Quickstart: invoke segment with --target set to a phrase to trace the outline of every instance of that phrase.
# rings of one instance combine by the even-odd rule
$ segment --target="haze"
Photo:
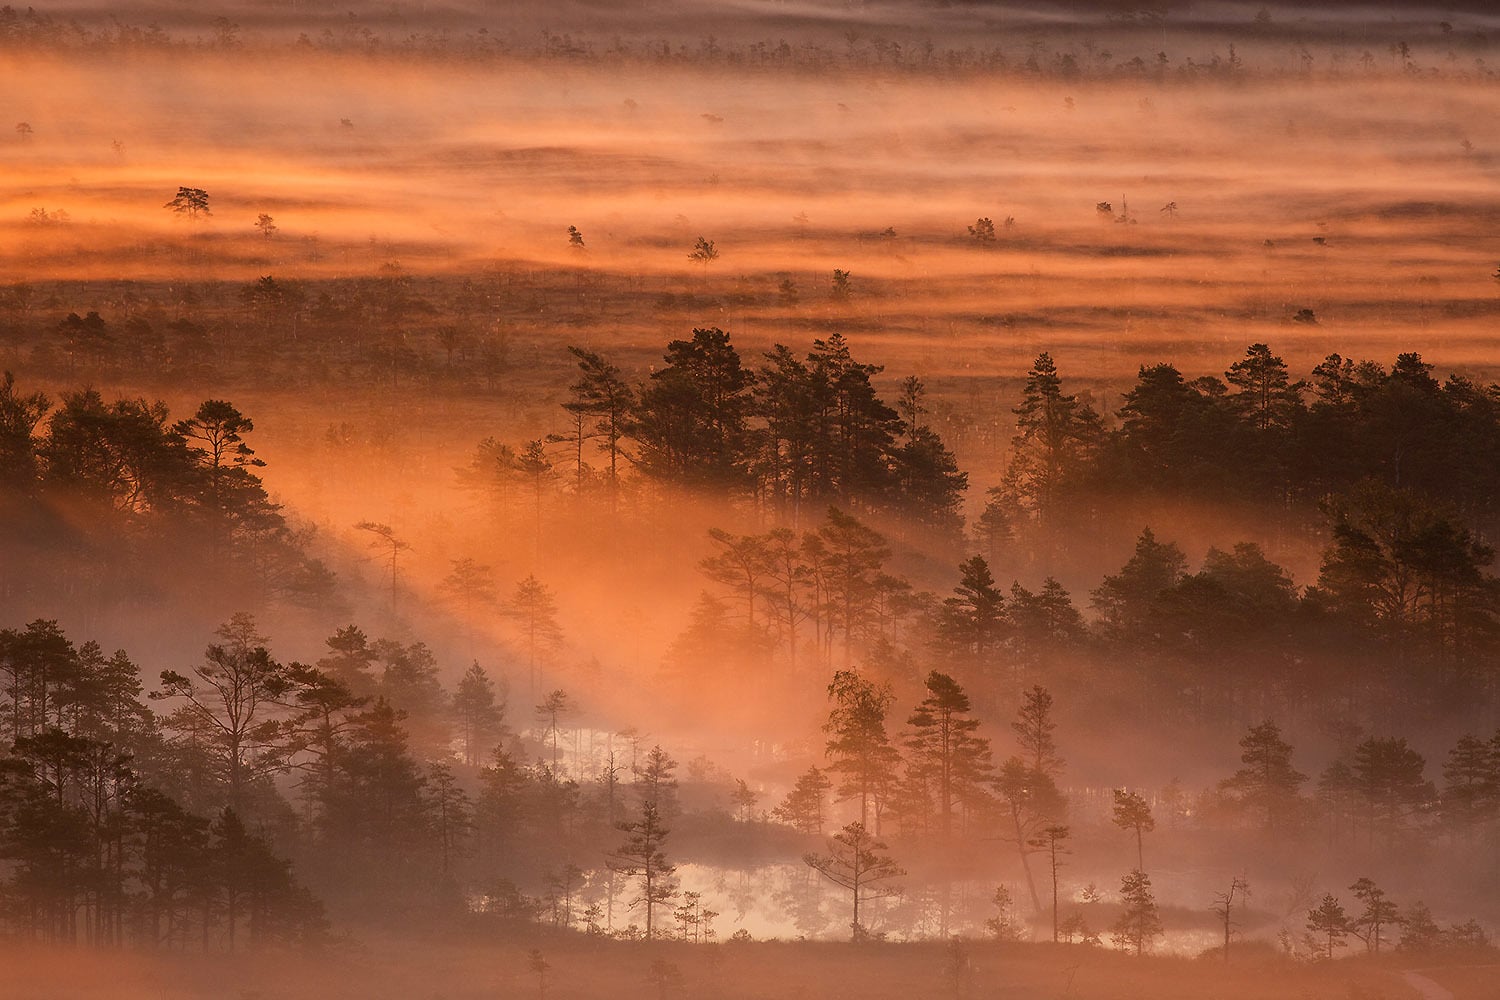
[[[1492,547],[1500,526],[1500,104],[1492,62],[1500,19],[1480,5],[743,3],[164,4],[0,9],[0,457],[0,996],[268,996],[821,996],[1491,996],[1500,913],[1500,597]]]

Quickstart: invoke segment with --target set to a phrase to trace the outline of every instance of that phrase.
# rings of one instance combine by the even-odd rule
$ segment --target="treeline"
[[[973,881],[986,862],[972,847],[977,840],[1001,840],[1017,853],[1033,914],[1043,915],[1050,880],[1052,940],[1099,942],[1085,915],[1103,908],[1071,904],[1066,914],[1059,905],[1060,870],[1083,838],[1108,842],[1112,825],[1133,840],[1134,866],[1122,879],[1114,937],[1119,946],[1142,951],[1162,932],[1151,887],[1145,842],[1161,818],[1178,836],[1213,837],[1224,851],[1245,851],[1247,834],[1286,849],[1341,854],[1370,863],[1368,847],[1381,846],[1387,863],[1433,839],[1482,865],[1500,827],[1500,730],[1487,740],[1466,734],[1447,752],[1441,790],[1426,775],[1426,760],[1401,737],[1350,738],[1313,784],[1293,763],[1294,750],[1273,721],[1256,724],[1240,741],[1242,767],[1207,789],[1191,794],[1175,782],[1161,790],[1115,788],[1109,813],[1070,820],[1053,695],[1039,684],[1024,692],[1012,724],[1014,752],[1000,763],[962,686],[944,672],[929,672],[919,701],[898,730],[890,723],[898,700],[893,688],[852,671],[839,671],[827,689],[833,706],[825,723],[827,772],[813,766],[773,814],[802,831],[820,832],[826,822],[824,795],[855,803],[857,819],[841,831],[829,856],[809,856],[808,863],[851,892],[856,939],[870,932],[857,922],[863,882],[872,899],[882,895],[882,884],[907,874],[883,854],[893,844],[897,860],[918,861],[924,877],[911,880],[904,894],[929,908],[943,937],[960,918],[953,884]],[[1474,921],[1440,934],[1425,906],[1413,904],[1406,947],[1417,951],[1485,944],[1485,934]],[[1368,878],[1355,893],[1379,899],[1373,914],[1331,925],[1338,934],[1359,933],[1373,952],[1381,950],[1380,926],[1400,927],[1406,920]],[[1000,912],[987,921],[990,932],[1001,939],[1020,933],[1005,886],[993,899]],[[1092,883],[1068,886],[1065,898],[1097,904],[1103,897]],[[1233,895],[1248,888],[1239,878],[1219,899],[1228,943]],[[1317,954],[1304,940],[1286,939],[1286,950]]]
[[[566,443],[572,480],[579,491],[593,486],[616,498],[623,478],[632,469],[648,480],[755,503],[791,521],[804,509],[820,510],[831,501],[901,518],[955,538],[962,525],[960,506],[968,478],[927,420],[922,380],[907,377],[894,407],[881,398],[872,381],[884,369],[857,361],[841,333],[817,340],[805,358],[778,344],[756,369],[748,368],[724,331],[695,328],[691,339],[670,341],[663,361],[642,384],[632,385],[615,366],[597,353],[574,347],[579,375],[562,407],[568,414],[567,431],[515,447],[487,438],[462,474],[466,484],[503,496],[522,487],[535,491],[537,500],[560,471],[546,444]],[[598,469],[584,457],[594,451],[604,456]]]
[[[97,51],[119,49],[236,51],[282,48],[393,57],[420,56],[487,61],[500,57],[536,56],[613,65],[627,63],[799,71],[875,70],[923,75],[1003,75],[1062,80],[1119,79],[1163,82],[1246,75],[1259,69],[1246,64],[1234,47],[1185,53],[1163,51],[1163,11],[1108,9],[1092,24],[1045,24],[1059,36],[1052,47],[978,43],[976,34],[966,46],[938,45],[925,25],[900,26],[866,37],[857,31],[811,34],[799,40],[753,37],[754,23],[706,22],[690,41],[653,36],[644,40],[594,37],[585,25],[538,24],[539,34],[519,33],[479,22],[470,30],[388,32],[386,21],[349,12],[333,28],[316,16],[303,20],[294,44],[242,32],[242,26],[224,15],[175,33],[154,22],[143,26],[112,20],[108,24],[7,5],[0,8],[0,48]],[[1372,31],[1359,43],[1368,46],[1351,59],[1341,49],[1329,62],[1331,76],[1403,74],[1415,79],[1450,74],[1455,48],[1481,52],[1488,46],[1484,34],[1454,35],[1450,23],[1423,28],[1403,24],[1400,36]],[[1315,60],[1307,48],[1329,40],[1318,26],[1275,24],[1265,9],[1257,15],[1247,7],[1241,33],[1244,41],[1286,50],[1302,45],[1303,61],[1294,65],[1306,75]],[[1103,25],[1112,32],[1119,52],[1068,36]],[[1267,70],[1283,73],[1293,70],[1291,61],[1272,60]],[[1468,74],[1488,75],[1480,59]],[[1143,33],[1138,52],[1129,35]],[[1425,60],[1417,47],[1430,47]]]
[[[1500,523],[1500,483],[1495,456],[1500,453],[1500,389],[1454,373],[1440,382],[1417,353],[1401,353],[1392,366],[1330,354],[1304,378],[1296,378],[1266,344],[1254,344],[1219,377],[1186,378],[1173,364],[1143,365],[1107,430],[1103,416],[1078,395],[1065,392],[1061,375],[1049,355],[1040,355],[1027,376],[1017,422],[1016,450],[1001,485],[991,491],[986,531],[1004,537],[1007,524],[1040,531],[1051,545],[1064,544],[1067,532],[1114,513],[1108,501],[1144,506],[1165,501],[1248,506],[1286,526],[1315,519],[1331,498],[1347,494],[1371,480],[1449,510],[1461,523],[1491,534]]]
[[[173,420],[164,402],[125,398],[108,401],[94,388],[64,392],[59,400],[19,388],[8,371],[0,384],[0,542],[26,572],[5,575],[0,592],[14,600],[19,594],[59,584],[50,578],[75,572],[73,557],[93,553],[90,576],[125,590],[145,582],[135,575],[145,552],[164,564],[190,551],[210,556],[218,584],[238,596],[309,601],[327,598],[334,582],[330,570],[305,553],[309,532],[292,524],[268,495],[256,470],[265,465],[246,441],[254,422],[226,400],[205,400],[190,417]]]
[[[740,536],[715,528],[700,569],[712,586],[693,607],[688,626],[668,650],[663,666],[669,679],[697,676],[703,663],[734,664],[725,676],[794,677],[858,662],[903,683],[918,683],[922,664],[935,663],[971,685],[986,704],[1017,683],[1047,683],[1104,717],[1209,730],[1265,717],[1304,718],[1316,711],[1332,725],[1385,727],[1457,720],[1471,725],[1493,717],[1498,677],[1492,663],[1500,643],[1500,582],[1486,570],[1490,550],[1419,497],[1371,483],[1343,499],[1314,584],[1302,588],[1254,542],[1209,549],[1195,572],[1180,546],[1143,529],[1128,560],[1087,593],[1087,616],[1067,588],[1050,576],[1032,587],[1000,584],[982,554],[961,562],[951,593],[938,596],[892,570],[893,547],[885,536],[839,508],[830,508],[820,525],[800,533],[784,527]]]
[[[1377,866],[1367,848],[1421,852],[1439,844],[1446,856],[1481,864],[1500,825],[1500,738],[1462,737],[1446,755],[1440,788],[1405,739],[1355,736],[1312,782],[1274,722],[1255,724],[1241,741],[1242,767],[1209,788],[1118,789],[1107,817],[1072,802],[1053,695],[1039,684],[1022,691],[1008,754],[993,743],[961,683],[933,669],[904,710],[896,687],[851,668],[833,674],[823,750],[786,790],[733,776],[702,757],[681,768],[661,745],[578,725],[581,707],[562,690],[542,696],[521,733],[503,691],[477,663],[448,691],[424,645],[372,639],[354,625],[336,631],[315,663],[278,662],[248,616],[235,616],[190,670],[165,670],[149,694],[128,655],[73,642],[51,621],[0,632],[0,736],[11,749],[0,760],[0,918],[13,934],[49,941],[213,949],[322,939],[329,925],[305,882],[345,921],[505,930],[539,926],[602,935],[712,941],[721,900],[679,883],[680,858],[730,869],[797,857],[842,889],[831,896],[804,878],[762,891],[779,906],[804,934],[826,934],[841,922],[856,936],[1020,935],[1051,918],[1055,940],[1095,941],[1108,911],[1119,947],[1144,952],[1161,933],[1149,875],[1158,837],[1206,839],[1233,853],[1260,839],[1305,853],[1344,852]],[[1049,907],[1044,900],[1074,897],[1064,859],[1080,847],[1113,855],[1123,870],[1120,905]],[[1478,926],[1442,935],[1414,904],[1411,948],[1484,943]],[[1016,914],[1008,888],[992,892],[1007,871],[1023,876],[1031,917]],[[1009,863],[986,845],[1007,843]],[[1090,882],[1082,899],[1103,900]]]

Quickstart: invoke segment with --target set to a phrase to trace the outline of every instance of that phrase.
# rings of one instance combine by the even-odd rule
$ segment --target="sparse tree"
[[[1348,918],[1340,902],[1331,894],[1325,894],[1319,906],[1309,911],[1306,924],[1308,931],[1324,940],[1325,959],[1332,960],[1334,948],[1346,946],[1345,938],[1350,930]]]
[[[539,662],[561,643],[562,632],[558,623],[556,602],[551,590],[536,579],[535,575],[530,575],[518,584],[502,613],[516,622],[526,643],[531,692],[536,690]]]
[[[754,816],[754,807],[760,796],[754,789],[750,788],[747,782],[743,778],[735,780],[735,785],[730,794],[730,800],[738,812],[739,821],[743,823],[753,822]]]
[[[1349,923],[1349,930],[1364,940],[1370,953],[1379,954],[1382,941],[1382,929],[1400,923],[1399,909],[1372,880],[1362,876],[1350,888],[1365,909]]]
[[[996,239],[995,227],[993,221],[987,217],[981,217],[976,220],[974,224],[967,227],[970,236],[977,244],[986,245],[994,243]]]
[[[1232,931],[1235,926],[1232,916],[1237,900],[1243,907],[1243,901],[1249,894],[1248,880],[1242,876],[1234,876],[1227,890],[1215,894],[1215,900],[1212,910],[1221,920],[1224,932],[1223,961],[1228,964]]]
[[[832,279],[830,289],[830,296],[837,301],[847,301],[852,293],[851,279],[851,271],[835,268],[832,273]]]
[[[182,705],[167,719],[167,726],[185,738],[201,740],[211,756],[216,776],[225,783],[228,805],[238,813],[244,813],[248,788],[257,780],[285,770],[296,748],[296,727],[287,711],[296,686],[287,668],[272,659],[251,615],[239,612],[215,632],[221,641],[207,646],[203,663],[192,668],[189,676],[172,671],[161,672],[161,689],[150,696],[157,699],[181,699]]]
[[[859,942],[869,933],[859,919],[862,901],[894,895],[899,890],[889,882],[906,873],[883,853],[888,847],[867,831],[863,823],[854,822],[847,825],[829,841],[829,853],[825,855],[808,854],[804,856],[805,863],[831,881],[852,893],[851,939]]]
[[[552,768],[554,774],[558,773],[559,761],[559,747],[560,719],[573,711],[572,703],[565,691],[558,689],[548,694],[544,701],[535,707],[535,717],[545,725],[544,734],[551,744]]]
[[[279,229],[272,216],[266,213],[260,213],[254,225],[261,233],[262,237],[268,240],[272,238]]]
[[[175,196],[163,206],[194,221],[201,215],[212,215],[209,204],[210,197],[205,190],[191,187],[180,186]]]
[[[877,833],[879,829],[879,802],[899,757],[886,732],[885,719],[895,696],[887,685],[876,684],[851,669],[836,672],[827,691],[834,705],[823,728],[829,738],[825,748],[832,770],[842,776],[837,790],[840,799],[859,799],[861,824],[869,824],[873,816]]]
[[[822,834],[824,823],[824,798],[833,785],[830,780],[818,767],[811,767],[799,776],[792,790],[772,812],[773,817],[803,833],[812,834]]]
[[[495,686],[484,669],[475,660],[459,680],[452,701],[452,706],[459,728],[465,763],[474,767],[498,741],[504,730],[504,702],[497,697]]]
[[[1059,883],[1059,873],[1061,865],[1061,858],[1070,851],[1064,844],[1071,834],[1068,826],[1059,824],[1045,827],[1040,836],[1031,840],[1031,846],[1045,851],[1048,856],[1051,880],[1052,902],[1052,938],[1054,945],[1059,939],[1058,905]]]
[[[1143,871],[1135,870],[1122,877],[1121,894],[1123,910],[1113,927],[1113,938],[1119,947],[1133,949],[1138,956],[1149,949],[1154,939],[1162,934],[1163,930],[1149,877]]]
[[[540,949],[531,949],[528,958],[528,970],[537,977],[537,984],[539,1000],[545,1000],[547,993],[547,974],[552,966],[545,958]]]
[[[368,532],[373,536],[370,543],[370,548],[389,550],[389,562],[391,606],[392,616],[396,614],[398,589],[398,559],[401,553],[411,550],[411,545],[396,535],[392,527],[386,524],[370,521],[360,521],[354,525],[356,530]]]
[[[689,261],[705,266],[719,258],[719,253],[716,249],[714,243],[699,235],[693,249],[688,256]]]
[[[982,787],[992,769],[989,741],[976,735],[980,720],[970,717],[970,700],[960,685],[947,675],[932,670],[925,682],[927,695],[907,721],[911,731],[906,743],[910,752],[909,767],[935,792],[939,834],[945,844],[951,841],[954,815],[962,805],[975,806],[982,800]]]
[[[1021,935],[1021,929],[1017,923],[1011,891],[1006,885],[1000,885],[996,889],[991,901],[995,909],[995,916],[986,919],[985,926],[995,940],[999,942],[1017,941]]]
[[[645,936],[648,941],[655,936],[654,909],[670,901],[676,893],[675,867],[669,864],[662,848],[669,831],[663,824],[655,802],[648,799],[643,805],[640,820],[617,823],[617,828],[628,835],[628,839],[609,856],[608,865],[613,872],[639,881],[640,894],[632,905],[645,905]]]
[[[1155,822],[1148,802],[1138,793],[1124,789],[1114,789],[1114,802],[1112,819],[1115,824],[1123,830],[1133,830],[1137,839],[1138,855],[1137,870],[1144,870],[1142,841],[1144,833],[1154,830]]]

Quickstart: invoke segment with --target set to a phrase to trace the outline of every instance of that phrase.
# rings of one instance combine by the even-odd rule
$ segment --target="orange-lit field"
[[[904,1000],[998,996],[1027,1000],[1064,996],[1175,1000],[1211,995],[1233,1000],[1280,1000],[1287,997],[1316,996],[1426,1000],[1406,980],[1399,965],[1364,962],[1299,967],[1257,960],[1226,969],[1212,960],[1132,959],[1083,949],[1002,949],[974,943],[957,953],[941,945],[859,948],[837,944],[761,943],[704,950],[665,944],[650,948],[605,943],[592,947],[542,940],[471,946],[378,942],[314,958],[279,953],[209,959],[187,955],[171,962],[115,956],[0,953],[12,970],[0,987],[2,1000],[55,996],[79,1000],[188,1000],[229,995],[301,1000],[435,998],[458,1000],[539,995],[537,976],[528,971],[528,953],[539,946],[549,963],[545,995],[560,998],[592,997],[655,998],[663,992],[650,970],[654,961],[668,962],[678,973],[666,986],[666,996],[705,994],[737,1000],[786,997]],[[1422,970],[1425,976],[1440,978],[1457,1000],[1491,1000],[1495,965]]]
[[[316,289],[331,280],[408,276],[437,311],[368,326],[369,342],[400,341],[415,367],[371,392],[331,364],[315,336],[283,324],[228,360],[205,358],[183,372],[95,372],[88,377],[188,406],[210,383],[254,412],[277,491],[318,522],[396,516],[413,498],[398,476],[366,481],[322,452],[330,405],[390,446],[393,465],[425,478],[457,465],[482,435],[523,439],[552,431],[573,343],[603,351],[633,374],[645,374],[667,340],[708,324],[728,329],[747,358],[779,341],[798,347],[838,329],[891,380],[919,374],[978,497],[1003,467],[1017,378],[1040,350],[1107,409],[1140,363],[1171,360],[1189,375],[1219,373],[1251,342],[1265,341],[1302,373],[1332,350],[1386,360],[1402,349],[1483,380],[1500,372],[1494,341],[1500,254],[1500,98],[1484,65],[1486,19],[1466,14],[1444,32],[1424,20],[1349,25],[1283,16],[1267,28],[1240,11],[1150,24],[1095,15],[1070,22],[949,10],[931,24],[893,9],[759,21],[754,7],[729,20],[734,38],[674,21],[673,58],[651,57],[658,21],[568,7],[506,21],[507,41],[485,48],[478,14],[447,24],[453,36],[403,35],[373,12],[335,39],[311,10],[312,45],[265,13],[240,12],[241,32],[222,48],[210,23],[165,21],[177,43],[2,50],[11,114],[31,128],[0,143],[0,282],[46,286],[56,311],[181,315],[184,285],[233,306],[237,289],[265,275]],[[909,36],[1009,55],[1005,70],[924,68],[913,43],[898,66],[887,46]],[[0,344],[0,363],[56,384],[79,375],[73,364],[31,365],[29,343]],[[438,339],[466,277],[499,289],[458,312],[458,351]],[[163,207],[180,185],[206,190],[211,214],[192,219]],[[759,41],[790,37],[795,65],[747,65]],[[478,344],[500,344],[504,376],[475,374]],[[1401,61],[1383,49],[1396,37],[1420,39]],[[688,260],[698,237],[713,241],[717,260]],[[574,55],[553,36],[567,28],[592,55]],[[980,217],[993,221],[992,243],[967,232]],[[834,269],[849,273],[847,299],[832,293]],[[1306,572],[1305,553],[1280,554]]]

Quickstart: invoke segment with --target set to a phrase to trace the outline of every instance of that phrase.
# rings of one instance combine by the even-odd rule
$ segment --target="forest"
[[[484,996],[1255,997],[1490,997],[1500,912],[1500,376],[1493,14],[1471,4],[1438,11],[1240,4],[736,3],[474,3],[0,7],[0,65],[18,120],[0,140],[0,996]]]

